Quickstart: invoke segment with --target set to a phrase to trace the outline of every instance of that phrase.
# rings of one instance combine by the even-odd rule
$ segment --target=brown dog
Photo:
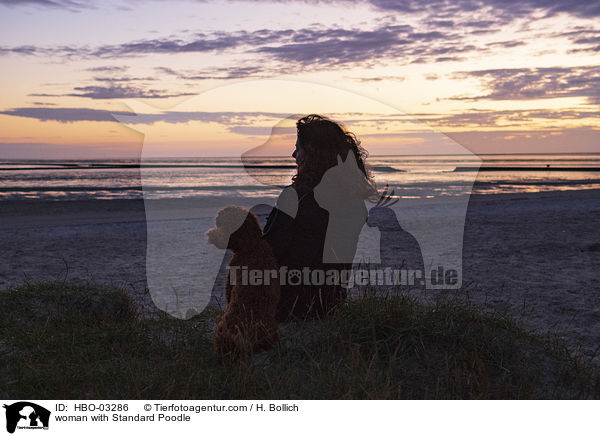
[[[277,271],[277,263],[270,246],[262,237],[263,233],[255,215],[247,209],[235,206],[228,206],[218,212],[216,219],[216,227],[209,230],[206,234],[210,243],[219,248],[232,250],[234,254],[229,266],[229,275],[226,285],[227,310],[217,326],[214,338],[215,351],[220,354],[249,354],[269,348],[278,340],[277,323],[275,317],[280,296],[280,286],[278,277],[268,273]],[[252,270],[257,270],[262,277],[260,281],[252,280]]]

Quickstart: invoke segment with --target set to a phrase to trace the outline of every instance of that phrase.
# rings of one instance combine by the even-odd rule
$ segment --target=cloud
[[[82,3],[69,0],[0,0],[0,5],[8,6],[10,7],[28,5],[32,5],[55,8],[80,9],[90,7]]]
[[[582,127],[539,130],[534,131],[521,129],[513,130],[478,131],[446,132],[445,134],[453,140],[477,154],[494,153],[554,153],[564,153],[566,149],[565,144],[568,144],[568,150],[572,153],[578,152],[589,153],[597,152],[597,145],[600,141],[600,130],[587,126]]]
[[[270,135],[272,131],[272,127],[254,126],[244,126],[241,125],[237,126],[232,126],[227,129],[232,133],[243,135],[256,136],[263,136]],[[295,133],[295,130],[291,133]]]
[[[121,117],[127,117],[127,124],[153,124],[157,122],[176,123],[186,123],[191,121],[210,122],[225,124],[232,127],[250,124],[258,119],[265,119],[280,120],[288,116],[288,113],[259,112],[213,112],[191,111],[168,111],[156,114],[137,114],[130,112],[82,108],[23,107],[0,111],[0,114],[5,115],[30,118],[42,121],[56,121],[64,123],[83,121],[106,122],[116,121],[113,115]]]
[[[28,95],[36,97],[63,97],[67,96],[74,97],[81,97],[93,99],[111,99],[134,98],[139,98],[158,99],[194,95],[193,93],[170,93],[164,90],[146,89],[128,85],[115,84],[104,86],[91,86],[75,87],[73,93],[61,94],[34,93]],[[107,82],[118,82],[123,80],[115,79],[106,79]]]
[[[406,78],[402,76],[377,76],[375,77],[346,77],[346,78],[357,81],[362,82],[371,82],[390,81],[394,81],[401,82],[405,80],[406,80]]]
[[[109,99],[132,98],[142,98],[157,99],[183,96],[188,95],[193,95],[190,93],[169,93],[165,91],[150,89],[143,89],[132,86],[120,85],[111,85],[107,86],[95,86],[75,87],[74,90],[81,92],[68,94],[68,96],[83,97],[94,99]]]
[[[576,39],[574,42],[577,44],[600,44],[600,36],[596,36],[594,37],[588,37]]]
[[[352,126],[352,129],[361,129],[363,125],[380,126],[390,126],[396,123],[403,125],[407,122],[418,124],[424,123],[439,129],[461,127],[470,128],[487,127],[522,127],[527,123],[534,122],[537,130],[543,124],[547,124],[548,128],[554,126],[556,120],[580,120],[582,124],[586,121],[597,119],[600,115],[599,110],[586,110],[575,108],[567,108],[558,110],[548,109],[497,110],[479,109],[471,109],[452,114],[444,113],[380,114],[338,114],[346,126]],[[403,133],[406,127],[401,127]],[[352,116],[356,118],[348,118]]]
[[[42,121],[56,121],[64,123],[83,121],[107,122],[112,122],[116,121],[113,115],[131,116],[135,114],[129,112],[100,110],[96,109],[76,108],[22,107],[24,108],[15,108],[3,111],[0,111],[0,114],[14,116],[30,118],[36,119]]]
[[[585,66],[583,67],[556,67],[534,68],[495,69],[461,72],[455,73],[454,77],[459,79],[468,78],[477,78],[481,79],[485,87],[490,91],[486,94],[477,96],[459,96],[451,98],[457,100],[514,100],[539,99],[565,97],[586,97],[590,104],[600,104],[600,66]]]
[[[537,125],[545,121],[550,128],[556,120],[574,120],[595,119],[600,116],[600,111],[588,111],[571,109],[557,110],[550,110],[534,109],[532,110],[472,110],[450,115],[444,114],[432,114],[421,117],[423,120],[440,128],[449,127],[521,127],[526,123],[535,121]]]
[[[111,45],[103,46],[88,52],[87,55],[91,57],[102,58],[110,58],[127,56],[144,54],[177,53],[189,53],[210,52],[234,48],[242,43],[240,38],[233,34],[223,34],[212,37],[208,35],[201,35],[200,39],[195,40],[188,42],[177,40],[157,39],[159,40],[148,40],[117,45]]]
[[[228,50],[246,46],[258,46],[285,39],[296,33],[292,29],[283,30],[275,30],[264,29],[251,32],[247,31],[203,33],[196,33],[194,39],[187,41],[179,39],[163,38],[144,40],[114,45],[106,45],[91,49],[81,49],[79,55],[83,57],[108,58],[135,56],[146,54],[206,53]]]
[[[41,50],[41,49],[33,46],[20,46],[16,47],[9,48],[5,47],[0,47],[0,54],[4,55],[7,54],[33,55],[38,54]]]
[[[257,67],[256,53],[276,61],[280,64],[275,67],[271,63],[269,68],[282,72],[292,71],[290,63],[303,66],[316,68],[341,64],[379,62],[385,58],[406,64],[413,62],[458,60],[456,54],[479,50],[475,47],[464,43],[464,35],[457,31],[439,30],[416,32],[411,26],[383,24],[378,27],[368,30],[361,29],[325,28],[318,26],[301,29],[272,30],[264,29],[254,31],[218,32],[207,34],[196,34],[189,42],[178,39],[153,39],[121,44],[96,47],[80,47],[66,46],[50,48],[30,47],[0,48],[0,54],[17,53],[44,56],[61,56],[69,58],[88,59],[129,57],[153,54],[212,53],[228,50],[236,51],[241,55],[249,55],[254,64],[237,68],[203,72],[186,77],[190,80],[227,79],[254,76],[261,73],[264,63]]]
[[[188,111],[168,111],[158,114],[139,114],[127,119],[127,123],[136,124],[153,124],[157,122],[175,123],[185,123],[193,121],[218,123],[227,125],[229,129],[242,126],[247,126],[257,120],[266,118],[274,121],[278,121],[289,116],[289,113],[257,112],[230,112],[232,111],[216,112]]]
[[[434,27],[446,27],[451,28],[455,26],[456,24],[454,21],[450,20],[432,20],[428,22],[428,24]]]
[[[77,46],[62,46],[49,48],[29,46],[7,47],[0,47],[0,54],[12,54],[55,56],[82,59],[112,59],[122,57],[132,57],[149,54],[206,53],[225,50],[247,45],[257,45],[276,39],[279,32],[260,33],[264,31],[250,32],[241,31],[229,33],[223,32],[217,32],[213,34],[197,34],[195,39],[188,41],[177,39],[152,39],[113,45],[106,45],[97,47]]]
[[[417,13],[426,11],[435,16],[449,16],[464,12],[482,11],[486,8],[490,8],[497,12],[493,15],[509,19],[529,15],[537,11],[542,11],[549,15],[554,15],[560,13],[568,13],[580,17],[586,18],[600,15],[600,3],[588,0],[575,0],[569,1],[557,0],[432,0],[425,2],[417,0],[369,0],[370,4],[379,9],[405,13]]]
[[[275,59],[282,62],[292,62],[306,66],[329,66],[342,64],[361,63],[372,61],[376,62],[385,58],[392,58],[403,63],[408,63],[417,59],[439,59],[439,54],[448,52],[467,51],[474,49],[474,46],[463,46],[460,42],[462,38],[458,33],[436,31],[426,32],[413,32],[411,26],[383,25],[375,29],[366,31],[360,30],[325,29],[320,31],[314,30],[308,33],[308,37],[294,38],[289,42],[282,42],[255,49],[255,52],[266,54]]]
[[[573,32],[562,34],[568,36],[572,36],[572,43],[576,45],[583,46],[583,48],[579,48],[570,50],[570,52],[589,52],[596,53],[600,52],[600,30],[582,30],[584,31]]]
[[[239,67],[241,66],[233,66],[231,67],[221,67],[203,71],[179,71],[179,72],[167,67],[157,67],[155,70],[161,73],[174,76],[182,80],[228,80],[252,77],[258,77],[266,71],[263,67],[253,66]]]
[[[143,53],[180,53],[186,51],[211,51],[235,48],[246,54],[261,54],[280,62],[278,66],[270,65],[268,70],[264,65],[258,66],[254,65],[231,68],[217,68],[209,71],[189,72],[177,72],[167,67],[159,68],[160,72],[173,75],[186,80],[233,79],[259,75],[266,73],[287,73],[293,71],[292,64],[318,68],[324,66],[354,63],[376,62],[385,58],[392,58],[403,63],[432,60],[441,61],[458,60],[455,54],[479,50],[475,46],[462,43],[463,36],[456,32],[442,31],[415,32],[411,26],[385,24],[370,30],[314,27],[296,30],[291,29],[274,31],[264,29],[253,32],[235,32],[227,34],[222,32],[211,35],[202,35],[203,40],[189,42],[157,40],[119,46],[106,46],[95,51],[101,56],[120,56]]]
[[[125,82],[148,81],[153,81],[157,79],[153,77],[128,77],[122,76],[120,77],[94,77],[94,80],[98,82],[120,83]]]
[[[97,67],[92,67],[87,69],[86,71],[94,72],[109,73],[121,73],[127,70],[129,68],[125,66],[99,66]]]
[[[512,41],[501,41],[493,42],[486,44],[486,46],[491,47],[496,47],[511,48],[525,45],[527,44],[523,41],[519,40],[516,40]]]
[[[34,160],[47,159],[51,160],[64,159],[88,159],[92,158],[105,159],[107,155],[114,157],[133,159],[140,160],[139,144],[136,143],[100,144],[91,144],[87,143],[79,144],[70,144],[39,142],[0,142],[0,153],[4,159],[23,159]]]
[[[479,13],[484,11],[495,18],[495,22],[506,22],[513,19],[541,12],[551,16],[561,13],[565,13],[584,18],[600,16],[600,3],[592,0],[458,0],[431,0],[424,2],[417,0],[336,0],[332,1],[342,7],[349,4],[367,4],[380,11],[404,14],[426,14],[440,27],[450,27],[452,22],[450,19],[465,13]],[[76,11],[83,9],[97,7],[103,3],[96,1],[81,2],[72,0],[0,0],[0,5],[15,7],[26,5],[34,5],[51,8],[61,8]],[[131,10],[131,8],[120,5],[111,5],[118,10]],[[290,3],[294,0],[268,0],[268,2],[283,2]],[[327,4],[332,2],[321,0],[315,0],[310,2]],[[138,0],[142,8],[144,1],[153,3],[157,0]],[[472,20],[473,22],[486,20]]]

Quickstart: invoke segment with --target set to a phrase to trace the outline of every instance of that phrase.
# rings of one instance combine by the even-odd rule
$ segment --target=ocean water
[[[140,169],[140,161],[128,160],[45,161],[0,161],[0,200],[37,199],[55,200],[169,198],[228,196],[235,197],[278,197],[282,187],[288,185],[296,169],[292,158],[275,157],[246,159],[243,165],[238,158],[220,158],[156,159],[144,161]],[[600,189],[600,153],[594,154],[483,155],[477,156],[372,156],[367,159],[377,186],[383,190],[386,184],[394,188],[394,196],[409,198],[462,195],[467,191],[479,194],[514,193],[566,190]],[[484,167],[494,167],[494,171],[475,171],[480,164]]]

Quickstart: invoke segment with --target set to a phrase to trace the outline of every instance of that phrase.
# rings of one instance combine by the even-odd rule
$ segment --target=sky
[[[286,134],[270,152],[285,155],[293,150],[293,117],[311,113],[327,114],[354,132],[371,154],[468,153],[600,153],[600,2],[593,0],[431,0],[238,1],[162,0],[99,1],[61,0],[0,0],[0,159],[103,159],[148,156],[237,156],[272,139],[271,128],[287,123]]]

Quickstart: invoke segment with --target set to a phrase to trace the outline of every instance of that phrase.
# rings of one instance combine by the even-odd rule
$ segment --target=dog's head
[[[224,249],[228,248],[234,250],[254,245],[258,239],[262,236],[262,231],[255,215],[247,209],[236,206],[228,206],[219,211],[215,220],[216,226],[206,232],[209,242],[219,248]]]

